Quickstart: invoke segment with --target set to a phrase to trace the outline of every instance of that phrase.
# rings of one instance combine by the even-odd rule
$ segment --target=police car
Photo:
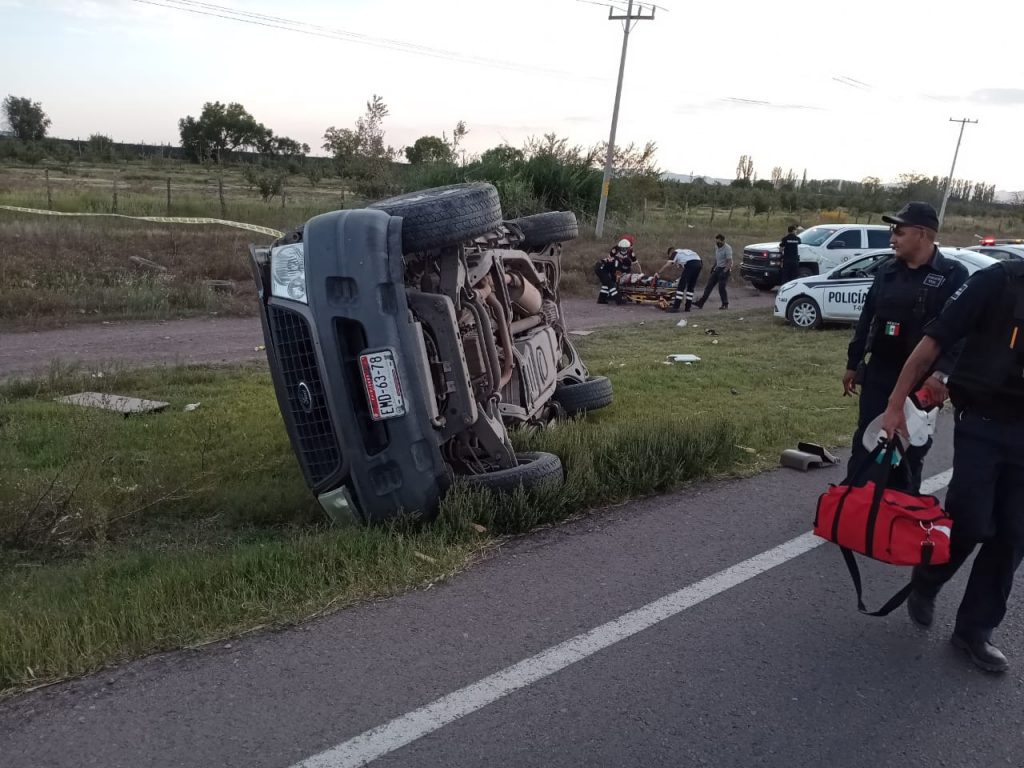
[[[856,323],[875,275],[880,268],[895,257],[891,248],[869,252],[861,257],[844,263],[822,275],[806,277],[791,281],[779,288],[774,305],[774,316],[787,320],[798,328],[818,328],[825,322]],[[944,257],[963,263],[969,274],[996,263],[997,259],[971,250],[945,247],[940,249]]]

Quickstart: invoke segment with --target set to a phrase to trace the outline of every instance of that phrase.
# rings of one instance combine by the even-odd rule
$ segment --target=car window
[[[861,247],[861,231],[857,229],[842,230],[827,246],[828,249],[852,249]]]
[[[877,229],[869,229],[867,232],[869,248],[888,248],[890,245],[890,232],[886,229],[879,230]]]
[[[813,227],[800,233],[799,237],[802,243],[813,246],[817,246],[821,244],[836,231],[836,227],[819,227]]]
[[[830,279],[845,279],[871,277],[885,264],[893,258],[892,251],[875,253],[865,257],[852,261],[830,275]]]
[[[1008,260],[1014,258],[1013,254],[1011,252],[993,248],[982,248],[980,252],[993,258],[1000,260]]]

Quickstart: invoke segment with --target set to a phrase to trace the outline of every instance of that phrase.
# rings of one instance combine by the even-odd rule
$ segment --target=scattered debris
[[[260,345],[255,347],[254,346],[254,351],[258,352],[261,351],[265,351],[265,345]]]
[[[732,395],[736,396],[740,393],[734,388],[730,388],[730,391]]]
[[[168,402],[146,400],[130,397],[93,392],[83,392],[55,399],[57,402],[88,407],[94,407],[119,412],[126,415],[134,413],[159,412],[170,406]]]
[[[688,323],[686,319],[684,317],[682,320],[681,318],[677,324],[676,323],[677,327],[686,327]]]
[[[437,560],[425,554],[418,551],[414,551],[413,554],[416,557],[424,561],[432,564],[436,564]]]
[[[716,345],[719,343],[718,339],[713,339],[711,343],[715,345]]]
[[[129,260],[138,266],[149,270],[164,273],[167,271],[167,267],[145,258],[138,256],[130,256]]]
[[[749,454],[756,455],[757,451],[753,448],[737,444],[735,447]]]
[[[208,288],[215,291],[230,292],[234,290],[235,286],[234,281],[226,280],[207,279],[202,282]]]
[[[705,330],[705,334],[711,336],[717,336],[719,335],[717,331],[713,328],[709,328]]]
[[[195,403],[191,403],[184,406],[183,411],[186,412],[191,412],[196,410],[200,407],[201,403],[197,402]]]
[[[575,330],[573,331],[569,331],[570,335],[583,336],[589,336],[594,332],[591,330]]]
[[[487,532],[487,528],[477,523],[470,523],[471,528],[478,533],[483,534]]]
[[[782,466],[793,468],[806,472],[810,468],[817,468],[839,464],[840,460],[822,446],[811,443],[799,442],[796,450],[790,449],[783,451],[780,460]]]
[[[701,360],[698,356],[691,354],[673,354],[667,356],[666,364],[679,363],[683,363],[688,365],[694,362],[698,362]]]

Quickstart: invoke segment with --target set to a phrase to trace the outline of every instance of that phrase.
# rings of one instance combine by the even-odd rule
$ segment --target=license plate
[[[370,408],[371,418],[376,421],[384,420],[404,415],[406,411],[404,398],[392,350],[381,350],[360,355],[360,363],[364,385]]]

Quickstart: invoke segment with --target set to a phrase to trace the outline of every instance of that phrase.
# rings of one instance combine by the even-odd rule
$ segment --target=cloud
[[[968,100],[978,103],[996,105],[1024,105],[1024,89],[1014,88],[990,88],[984,89],[976,90],[969,95]]]

